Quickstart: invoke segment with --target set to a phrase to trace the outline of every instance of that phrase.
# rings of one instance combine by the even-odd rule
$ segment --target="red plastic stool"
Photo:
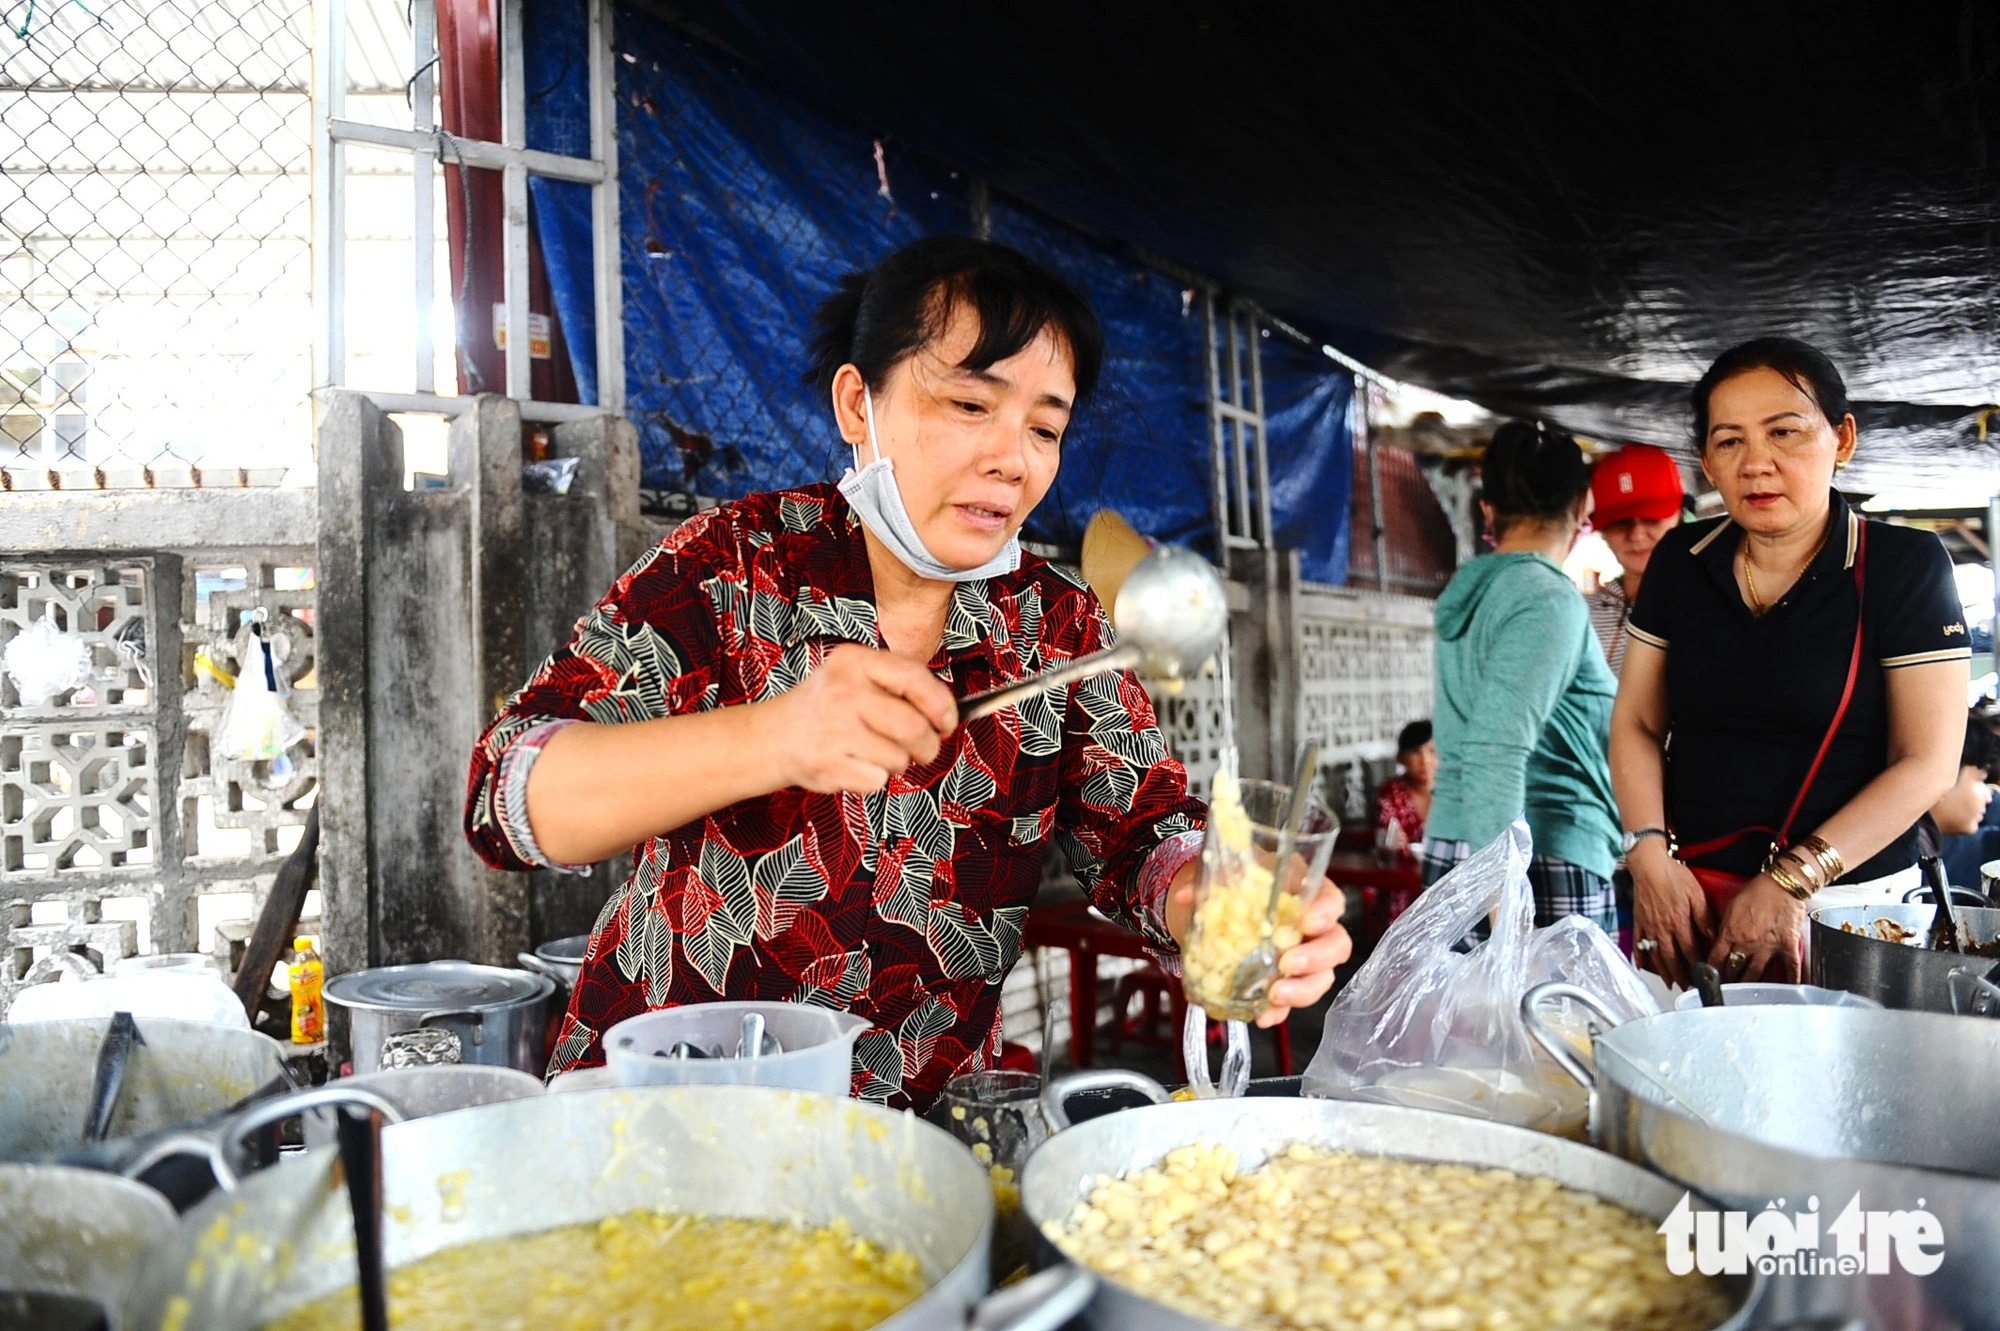
[[[1036,1054],[1024,1045],[1012,1042],[1006,1042],[1002,1044],[999,1070],[1023,1072],[1032,1074],[1039,1071]]]
[[[1186,1001],[1179,981],[1149,962],[1119,979],[1114,990],[1111,1047],[1115,1052],[1127,1038],[1142,1045],[1179,1047],[1179,1034],[1186,1019]],[[1272,1029],[1279,1076],[1293,1076],[1294,1062],[1288,1021]],[[1222,1037],[1222,1023],[1210,1021],[1207,1038],[1218,1042]],[[1142,999],[1139,1015],[1130,1015],[1130,1002],[1135,997]],[[1188,1069],[1177,1059],[1183,1079]],[[1164,1032],[1160,1027],[1163,1018],[1167,1024]]]
[[[1150,961],[1116,981],[1112,1005],[1113,1017],[1109,1042],[1113,1051],[1119,1050],[1126,1039],[1148,1046],[1169,1047],[1177,1044],[1185,1015],[1185,1002],[1179,982]],[[1130,1003],[1135,996],[1141,1000],[1140,1013],[1135,1017],[1130,1015]]]

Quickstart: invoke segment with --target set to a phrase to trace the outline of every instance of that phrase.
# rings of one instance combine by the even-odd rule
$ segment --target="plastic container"
[[[18,991],[4,1014],[7,1022],[17,1024],[44,1021],[107,1019],[119,1011],[128,1011],[138,1017],[209,1023],[250,1030],[250,1023],[242,1003],[217,974],[167,969],[142,970],[85,980],[74,979],[34,984]]]
[[[572,1070],[558,1074],[549,1081],[547,1088],[550,1094],[579,1092],[615,1088],[620,1084],[613,1070],[606,1065]]]
[[[1725,1006],[1821,1006],[1872,1009],[1881,1009],[1880,1003],[1861,995],[1809,985],[1752,982],[1725,984],[1722,989]],[[1674,1007],[1678,1012],[1702,1007],[1698,991],[1684,991],[1675,998]]]
[[[220,977],[220,970],[212,957],[204,953],[166,953],[125,958],[112,963],[105,972],[112,976],[170,973]]]
[[[736,1001],[682,1006],[654,1011],[615,1024],[603,1036],[607,1062],[618,1085],[697,1084],[752,1084],[784,1087],[846,1098],[851,1093],[851,1046],[868,1024],[865,1018],[806,1005],[778,1002]],[[682,1041],[704,1048],[719,1047],[732,1056],[740,1041],[743,1016],[753,1012],[763,1014],[769,1034],[776,1037],[785,1052],[753,1059],[673,1057],[668,1051]]]

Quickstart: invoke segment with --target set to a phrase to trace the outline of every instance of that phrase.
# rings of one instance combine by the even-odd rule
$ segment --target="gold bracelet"
[[[1781,862],[1788,862],[1796,869],[1798,877],[1814,892],[1826,887],[1830,880],[1825,877],[1825,865],[1794,847],[1783,851],[1776,859]]]
[[[1828,884],[1837,881],[1845,871],[1844,861],[1839,851],[1816,833],[1802,838],[1797,847],[1812,856],[1824,873]]]
[[[1780,860],[1774,862],[1766,871],[1767,875],[1783,890],[1796,899],[1803,901],[1808,900],[1813,894],[1813,890],[1784,867],[1784,862]]]

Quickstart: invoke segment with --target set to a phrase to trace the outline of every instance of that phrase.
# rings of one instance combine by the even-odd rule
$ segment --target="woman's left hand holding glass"
[[[1759,874],[1748,882],[1729,903],[1707,961],[1719,969],[1725,982],[1766,980],[1781,983],[1800,983],[1802,951],[1808,904],[1789,894],[1766,874]],[[1740,954],[1745,960],[1736,966],[1729,963],[1732,956]]]
[[[1254,1023],[1261,1028],[1277,1027],[1296,1008],[1310,1007],[1324,997],[1333,985],[1336,968],[1350,958],[1353,948],[1351,938],[1340,922],[1347,902],[1343,891],[1323,876],[1300,923],[1300,941],[1280,953],[1278,963],[1279,978],[1272,986],[1269,1004]],[[1166,923],[1175,940],[1185,940],[1193,917],[1199,862],[1190,862],[1177,873],[1167,896]],[[1288,887],[1297,892],[1307,865],[1303,857],[1293,858],[1294,881]]]

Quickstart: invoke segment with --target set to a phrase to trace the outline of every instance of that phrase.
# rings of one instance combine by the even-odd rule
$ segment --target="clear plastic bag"
[[[222,718],[220,732],[220,749],[227,757],[248,762],[274,762],[283,758],[289,749],[306,736],[306,730],[286,705],[273,661],[269,639],[258,632],[249,636],[250,650],[236,679]]]
[[[9,641],[0,663],[15,685],[22,707],[41,707],[57,701],[62,695],[88,682],[92,658],[88,647],[81,639],[64,632],[47,614]]]
[[[1565,980],[1591,991],[1622,1019],[1660,1011],[1637,972],[1596,924],[1575,915],[1544,929],[1534,929],[1534,896],[1526,873],[1533,851],[1526,823],[1518,822],[1425,892],[1398,918],[1328,1011],[1322,1041],[1304,1077],[1304,1094],[1440,1110],[1581,1138],[1587,1127],[1587,1095],[1530,1037],[1518,1011],[1526,990],[1544,981]],[[1590,1030],[1583,1014],[1558,1007],[1548,1013],[1551,1024],[1588,1056]],[[1460,946],[1481,920],[1491,920],[1491,936],[1461,952]]]

